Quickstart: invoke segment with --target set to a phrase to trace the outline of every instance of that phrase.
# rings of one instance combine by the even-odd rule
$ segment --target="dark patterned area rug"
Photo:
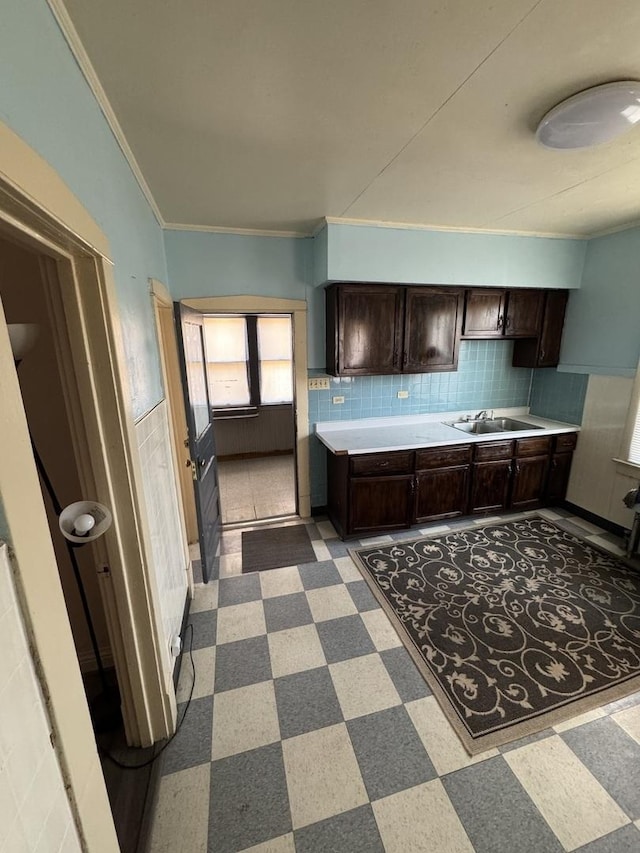
[[[514,521],[464,529],[438,537],[354,549],[350,553],[390,618],[467,750],[474,754],[538,731],[640,689],[640,575],[621,562],[537,516]]]

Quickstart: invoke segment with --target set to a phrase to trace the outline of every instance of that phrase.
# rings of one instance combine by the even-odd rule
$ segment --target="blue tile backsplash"
[[[589,375],[559,372],[552,368],[541,368],[533,371],[533,376],[530,401],[530,412],[539,416],[575,424],[581,424]]]

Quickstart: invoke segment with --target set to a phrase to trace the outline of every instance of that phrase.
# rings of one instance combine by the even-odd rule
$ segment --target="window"
[[[207,358],[207,372],[210,400],[213,408],[221,411],[263,405],[291,403],[293,398],[292,328],[290,315],[205,316],[204,322]]]
[[[620,472],[629,475],[637,476],[637,469],[640,465],[640,366],[639,364],[633,386],[621,448],[621,456],[614,459],[619,465]]]

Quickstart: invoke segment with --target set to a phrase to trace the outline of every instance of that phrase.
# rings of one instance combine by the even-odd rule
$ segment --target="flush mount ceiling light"
[[[536,136],[539,143],[548,148],[557,149],[569,149],[589,147],[609,141],[626,132],[640,120],[640,81],[630,81],[609,83],[589,88],[565,100],[550,110],[542,119],[537,127]]]

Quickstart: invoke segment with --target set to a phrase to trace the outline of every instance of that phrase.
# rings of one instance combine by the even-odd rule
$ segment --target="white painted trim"
[[[401,230],[432,231],[455,233],[483,234],[501,236],[511,236],[534,237],[553,239],[561,239],[590,240],[590,235],[567,233],[557,233],[479,228],[446,226],[431,224],[410,223],[379,220],[368,220],[337,217],[325,217],[324,221],[329,224],[347,225],[361,227],[372,227]]]
[[[103,87],[85,49],[62,0],[46,0],[67,43],[109,126],[140,188],[151,208],[159,225],[164,228],[164,219],[132,151],[120,124]]]
[[[588,239],[595,239],[611,235],[625,231],[640,228],[640,219],[637,219],[630,222],[597,231],[590,234]]]
[[[261,229],[239,228],[233,227],[217,226],[194,225],[175,223],[163,223],[163,229],[167,231],[189,231],[207,233],[214,233],[247,236],[280,237],[303,239],[314,236],[315,231],[311,232],[284,231]]]

